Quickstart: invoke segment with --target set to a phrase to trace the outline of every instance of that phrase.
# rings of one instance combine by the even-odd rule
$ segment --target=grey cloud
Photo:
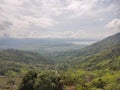
[[[2,22],[1,24],[0,25],[0,29],[9,29],[9,27],[11,31],[5,31],[4,33],[8,32],[7,33],[11,36],[9,37],[15,37],[20,36],[26,38],[29,32],[36,32],[30,36],[33,37],[34,37],[38,34],[36,33],[43,33],[42,37],[46,37],[44,33],[48,32],[48,31],[52,33],[52,34],[48,36],[53,37],[55,37],[51,35],[54,35],[53,32],[57,32],[58,35],[59,33],[59,37],[62,37],[63,34],[60,32],[65,31],[64,38],[70,30],[71,31],[75,33],[81,31],[85,31],[86,35],[94,29],[92,28],[96,29],[96,33],[103,33],[104,29],[104,23],[109,21],[113,19],[114,18],[118,18],[120,13],[120,9],[119,4],[120,6],[120,0],[0,0],[0,22]],[[39,34],[38,37],[40,38]],[[7,21],[5,22],[2,21]]]
[[[0,30],[5,30],[10,28],[13,24],[11,22],[7,21],[4,21],[0,22]]]
[[[108,22],[106,26],[105,27],[109,30],[113,32],[113,33],[120,32],[120,19],[113,19],[112,21]]]
[[[112,8],[111,13],[112,15],[112,13],[117,15],[118,17],[120,14],[120,0],[104,0],[104,2],[102,6],[110,6],[111,5],[112,6],[111,10]]]

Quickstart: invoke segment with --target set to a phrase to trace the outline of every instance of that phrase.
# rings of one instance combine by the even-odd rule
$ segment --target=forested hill
[[[41,55],[37,53],[26,51],[15,50],[11,49],[6,49],[8,50],[4,50],[0,51],[0,75],[14,75],[21,72],[28,70],[35,69],[41,69],[52,68],[54,64],[54,61],[47,57]]]
[[[83,49],[82,50],[64,53],[64,55],[60,54],[62,55],[58,58],[61,63],[63,62],[67,64],[70,64],[70,69],[71,67],[74,68],[82,68],[91,70],[100,69],[110,69],[119,70],[120,68],[120,33],[119,33],[117,34],[116,34],[112,36],[108,37],[103,40],[89,46]]]
[[[100,69],[98,70],[102,69],[100,70],[105,69],[116,70],[120,70],[120,33],[116,34],[105,39],[86,48],[87,51],[88,49],[88,53],[85,54],[89,56],[86,56],[86,58],[80,61],[81,60],[79,60],[81,64],[81,67],[91,69],[93,70]]]
[[[71,59],[69,59],[69,61],[70,65],[74,67],[75,68],[83,68],[89,70],[99,70],[106,69],[115,70],[119,70],[120,68],[120,46],[117,46],[112,49],[109,49],[105,51],[98,53],[97,53],[93,55],[86,56],[74,57]]]
[[[63,59],[67,58],[65,59],[68,60],[72,58],[81,57],[88,56],[92,56],[99,53],[110,51],[116,49],[120,47],[120,33],[117,33],[117,34],[110,36],[98,42],[93,44],[81,49],[77,50],[70,51],[58,53],[56,53],[52,56],[56,58],[59,56],[59,61],[65,61]]]
[[[37,53],[26,51],[15,50],[11,49],[6,49],[8,50],[4,50],[0,51],[0,60],[5,61],[12,61],[19,62],[30,63],[34,63],[41,62],[39,63],[49,64],[54,62],[51,60],[49,60],[49,58],[43,56]]]
[[[103,52],[107,50],[111,50],[117,48],[120,44],[120,33],[117,33],[117,34],[110,36],[100,41],[89,46],[84,48],[80,51],[79,55],[92,55],[98,53]]]

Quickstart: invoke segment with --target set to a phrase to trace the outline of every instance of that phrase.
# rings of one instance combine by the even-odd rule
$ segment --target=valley
[[[34,49],[29,50],[30,46],[26,49],[20,49],[21,47],[18,48],[17,44],[15,48],[12,44],[10,47],[0,50],[0,90],[119,90],[120,88],[120,33],[116,34],[108,37],[100,41],[94,43],[90,45],[82,45],[84,44],[77,45],[69,43],[65,43],[65,42],[54,44],[51,42],[53,44],[48,45],[48,47],[44,45],[39,45],[43,48],[39,49],[35,46],[33,47]],[[26,46],[28,45],[27,43]]]

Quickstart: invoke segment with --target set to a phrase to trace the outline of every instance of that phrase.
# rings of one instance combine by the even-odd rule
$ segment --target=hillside
[[[117,34],[110,36],[100,41],[89,46],[82,49],[79,53],[81,55],[92,55],[98,53],[103,52],[107,50],[111,50],[117,48],[120,44],[120,33],[117,33]]]
[[[54,61],[47,57],[40,55],[40,54],[27,51],[22,51],[18,50],[8,49],[9,50],[4,50],[0,51],[0,63],[1,61],[0,66],[0,74],[2,75],[7,74],[7,73],[12,71],[13,72],[21,72],[22,68],[32,69],[33,68],[40,68],[38,69],[46,68],[48,64],[49,65],[54,64]]]
[[[76,59],[71,59],[69,63],[72,64],[70,65],[76,68],[83,68],[87,70],[100,70],[104,69],[115,70],[120,70],[120,46],[118,45],[114,46],[116,47],[106,50],[105,50],[101,52],[97,53],[93,55],[85,56],[76,57]]]
[[[103,40],[89,46],[80,50],[75,51],[65,52],[61,54],[59,52],[58,57],[59,56],[57,60],[59,59],[60,61],[57,62],[61,63],[63,63],[59,65],[58,70],[63,71],[64,69],[65,73],[63,74],[64,80],[65,82],[70,83],[70,87],[68,84],[68,88],[71,87],[77,88],[77,90],[120,90],[120,33],[119,33],[112,36],[108,37]],[[57,57],[57,56],[55,57],[56,59]]]
[[[69,62],[72,65],[70,66],[76,67],[90,69],[88,70],[92,69],[90,70],[97,69],[111,69],[113,70],[120,69],[120,33],[116,34],[112,36],[108,37],[103,40],[96,43],[85,48],[78,52],[77,50],[76,54],[74,51],[74,56],[70,57]]]
[[[35,62],[33,63],[37,62],[46,63],[46,64],[50,63],[48,58],[44,57],[41,55],[40,54],[28,51],[23,51],[17,50],[10,49],[6,50],[0,51],[0,59],[3,60],[11,61],[20,62],[28,63]]]
[[[91,57],[95,55],[104,53],[108,53],[110,54],[111,52],[111,56],[113,54],[112,51],[115,51],[114,55],[115,54],[117,53],[119,57],[120,50],[119,52],[120,44],[120,33],[117,33],[117,34],[110,36],[98,42],[91,45],[90,45],[78,50],[72,50],[70,51],[57,53],[53,54],[53,56],[51,57],[57,58],[58,56],[58,62],[61,61],[59,62],[69,61],[73,61],[74,63],[74,60],[79,60],[81,58],[86,57],[90,57],[91,55]]]

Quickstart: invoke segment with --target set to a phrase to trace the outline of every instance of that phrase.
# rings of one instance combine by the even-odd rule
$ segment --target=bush
[[[41,73],[40,73],[38,77],[38,74],[35,72],[30,72],[24,77],[19,89],[20,90],[63,90],[63,86],[61,82],[61,77],[55,72],[50,71],[48,72],[49,71]]]

